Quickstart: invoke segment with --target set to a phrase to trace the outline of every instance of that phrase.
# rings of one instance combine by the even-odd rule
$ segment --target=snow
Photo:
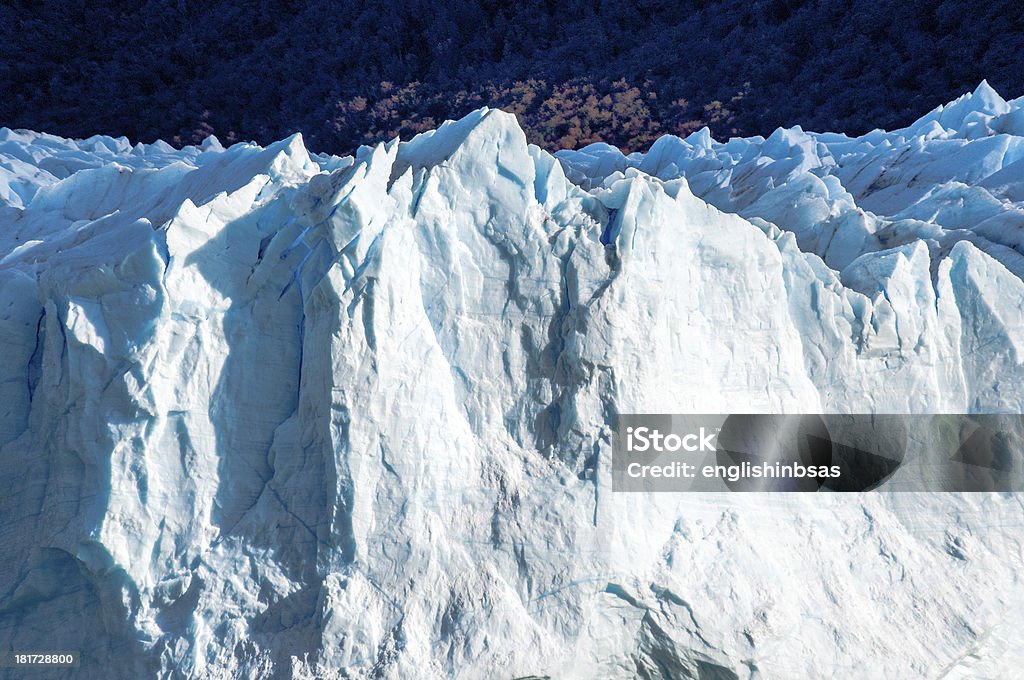
[[[984,81],[975,91],[932,111],[907,128],[887,133],[878,130],[856,139],[833,133],[809,133],[797,127],[775,131],[769,138],[732,139],[725,143],[714,142],[704,129],[684,140],[667,135],[654,144],[648,153],[624,156],[615,148],[597,143],[578,151],[559,151],[556,156],[567,166],[567,175],[581,186],[594,187],[615,170],[622,172],[631,167],[664,180],[684,177],[695,195],[724,211],[763,219],[795,234],[802,250],[818,254],[831,267],[840,271],[862,253],[890,248],[914,240],[923,239],[934,252],[966,237],[952,232],[969,228],[974,244],[1019,273],[1022,265],[1019,253],[999,246],[1018,246],[1014,233],[1023,225],[1018,161],[1024,158],[1024,137],[1015,126],[1024,114],[1024,101],[1006,102]],[[996,229],[973,229],[981,219],[974,211],[989,209],[1001,216]],[[973,195],[965,201],[958,195],[966,191]]]
[[[553,155],[530,145],[511,114],[484,109],[409,141],[365,147],[352,159],[310,154],[298,135],[274,144],[174,148],[100,137],[76,141],[24,131],[0,131],[0,473],[7,482],[0,509],[6,519],[0,570],[0,649],[80,649],[83,672],[115,677],[491,677],[950,678],[1011,676],[1022,662],[1020,498],[1012,494],[635,494],[610,491],[611,418],[617,413],[758,412],[1019,413],[1024,403],[1024,262],[1020,255],[1021,100],[1006,102],[985,84],[905,129],[851,137],[792,129],[720,144],[705,130],[627,157],[605,144]]]

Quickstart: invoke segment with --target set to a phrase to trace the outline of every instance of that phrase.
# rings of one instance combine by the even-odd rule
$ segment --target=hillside
[[[148,142],[159,138],[185,145],[215,132],[223,141],[252,140],[265,144],[299,130],[315,150],[349,154],[359,145],[399,135],[406,138],[484,105],[516,112],[530,140],[549,148],[575,148],[598,139],[629,150],[644,150],[662,133],[685,134],[708,124],[716,137],[767,135],[781,125],[859,134],[875,127],[893,129],[985,80],[1009,97],[1024,94],[1024,74],[1015,61],[1024,48],[1024,29],[1017,4],[1004,0],[980,4],[959,0],[916,2],[754,0],[605,2],[588,0],[453,3],[295,0],[288,2],[135,2],[6,3],[0,9],[0,80],[7,90],[0,100],[0,125],[41,130],[74,138],[103,133]]]

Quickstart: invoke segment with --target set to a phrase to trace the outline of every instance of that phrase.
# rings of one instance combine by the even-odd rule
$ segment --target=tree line
[[[716,137],[770,133],[777,125],[862,133],[874,127],[896,128],[987,79],[1005,96],[1024,95],[1024,71],[1016,62],[1024,47],[1024,25],[1017,5],[1008,1],[784,0],[535,0],[440,3],[415,0],[82,1],[78,3],[16,0],[0,5],[0,125],[29,128],[77,138],[98,133],[127,136],[134,141],[167,140],[182,146],[216,133],[223,141],[254,140],[264,144],[300,130],[312,149],[340,153],[396,135],[404,138],[485,105],[516,112],[530,140],[549,148],[574,148],[597,140],[640,151],[663,133],[686,134],[707,124]]]

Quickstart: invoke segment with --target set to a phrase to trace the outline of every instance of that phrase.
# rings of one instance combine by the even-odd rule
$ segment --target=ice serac
[[[484,109],[406,142],[391,141],[342,158],[309,153],[298,135],[269,146],[206,144],[181,150],[100,137],[77,141],[0,129],[0,469],[5,530],[0,555],[0,649],[76,649],[83,660],[67,677],[245,677],[346,678],[639,677],[659,678],[990,677],[1012,675],[1021,664],[1020,499],[1013,495],[697,495],[612,493],[610,481],[610,427],[615,414],[634,412],[1020,412],[1024,403],[1024,265],[1018,251],[1021,100],[1005,102],[986,85],[904,130],[855,138],[793,130],[720,144],[705,131],[627,157],[605,145],[552,155],[530,145],[511,114]]]

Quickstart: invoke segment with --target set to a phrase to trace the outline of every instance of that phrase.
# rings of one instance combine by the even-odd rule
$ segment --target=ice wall
[[[1022,102],[1005,102],[986,85],[906,129],[857,138],[781,129],[766,140],[662,139],[643,157],[599,146],[553,156],[528,144],[511,114],[484,109],[407,142],[364,148],[352,159],[310,154],[298,135],[269,146],[207,144],[182,150],[101,137],[77,141],[0,129],[0,518],[0,649],[73,649],[84,654],[72,677],[243,677],[350,678],[639,677],[663,678],[980,677],[1006,675],[1021,666],[1021,501],[1015,494],[736,495],[616,494],[609,489],[610,422],[619,412],[1020,412],[1024,399],[1021,259]]]

